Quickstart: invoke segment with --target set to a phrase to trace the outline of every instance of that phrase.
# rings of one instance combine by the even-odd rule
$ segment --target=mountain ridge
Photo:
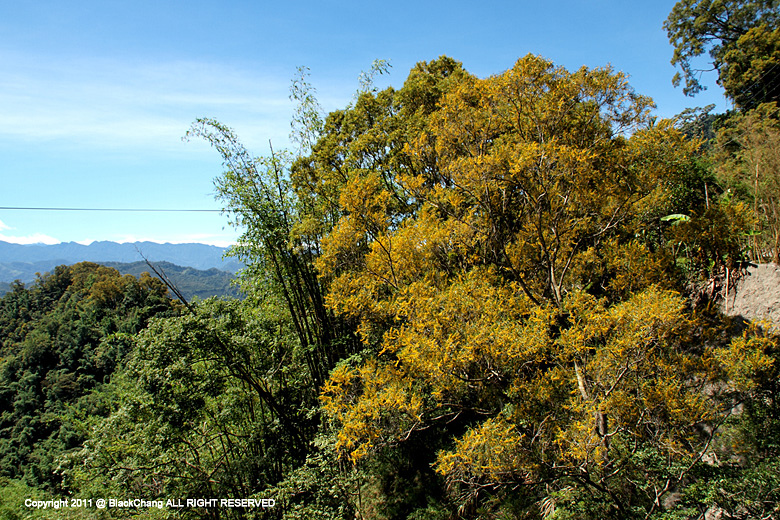
[[[71,242],[65,242],[51,245],[39,244],[23,245],[0,241],[0,282],[11,282],[17,279],[26,282],[34,281],[36,273],[49,271],[58,265],[71,264],[83,261],[102,263],[110,262],[131,263],[147,260],[154,262],[169,262],[175,265],[203,270],[214,268],[234,274],[243,266],[237,260],[223,258],[227,248],[204,244],[194,243],[179,244],[148,242],[149,241],[121,243],[109,241],[97,241],[87,245]]]
[[[239,298],[243,297],[237,286],[233,284],[235,275],[227,271],[211,268],[203,270],[188,266],[179,266],[166,261],[152,263],[181,293],[188,301],[194,298],[205,299],[213,296],[222,297]],[[144,260],[130,263],[114,262],[95,262],[117,270],[122,275],[130,275],[139,278],[144,271],[155,277],[153,271]],[[0,297],[13,289],[14,284],[4,281],[0,281]],[[35,281],[35,278],[22,283],[29,288]],[[4,275],[5,264],[0,264],[0,276]],[[41,274],[54,271],[53,268],[39,271]],[[18,276],[15,280],[23,281]]]

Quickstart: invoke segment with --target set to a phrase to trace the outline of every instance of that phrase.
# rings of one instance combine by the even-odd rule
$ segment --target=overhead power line
[[[94,208],[72,207],[26,207],[4,206],[0,206],[0,210],[42,211],[77,211],[110,212],[214,212],[219,213],[224,211],[217,209],[175,209],[153,208]]]

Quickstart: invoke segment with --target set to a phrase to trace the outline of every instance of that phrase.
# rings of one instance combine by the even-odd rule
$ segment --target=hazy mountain
[[[43,260],[45,261],[27,262],[0,262],[0,282],[10,282],[17,280],[27,283],[35,280],[36,273],[43,273],[51,271],[58,265],[77,263],[75,262],[69,262],[62,260]]]
[[[234,278],[234,273],[212,268],[205,270],[201,270],[191,267],[178,266],[169,262],[152,262],[156,269],[164,274],[168,279],[184,296],[189,301],[196,297],[202,299],[214,296],[224,296],[240,298],[241,294],[236,287],[231,284]],[[114,268],[123,275],[128,274],[138,277],[144,272],[148,272],[151,276],[156,276],[144,261],[130,263],[108,262],[99,262],[104,265]],[[18,274],[25,274],[24,270],[16,270],[6,267],[13,264],[0,264],[0,272],[3,276],[7,276],[11,273]],[[8,292],[13,284],[2,281],[0,285],[0,296]],[[28,285],[35,280],[35,273],[30,276],[15,276],[14,280],[18,279],[24,281]],[[42,273],[52,271],[57,264],[49,268],[42,268],[36,271]],[[29,265],[36,265],[40,267],[49,263],[47,262],[39,262],[35,264],[22,264],[22,266]],[[17,265],[21,263],[13,263]]]
[[[180,266],[206,270],[214,268],[234,274],[242,265],[234,259],[222,259],[226,248],[202,244],[178,244],[146,242],[122,243],[103,241],[84,245],[72,242],[49,245],[19,245],[0,241],[0,282],[10,282],[17,279],[27,282],[35,280],[35,273],[51,271],[57,265],[76,263],[82,261],[91,261],[100,263],[113,262],[132,263],[142,261],[144,257],[153,262],[168,262]]]
[[[213,296],[228,296],[236,298],[241,297],[237,288],[231,285],[235,274],[214,268],[206,270],[201,270],[190,267],[183,267],[167,262],[153,262],[155,268],[166,276],[184,296],[188,301],[196,297],[203,299]],[[129,274],[138,277],[144,272],[149,272],[152,276],[156,276],[144,261],[129,263],[103,262],[104,265],[115,268],[122,274]]]

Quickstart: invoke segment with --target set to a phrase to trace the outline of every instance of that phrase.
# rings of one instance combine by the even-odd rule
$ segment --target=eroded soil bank
[[[780,267],[772,262],[748,267],[741,275],[734,286],[730,288],[728,298],[723,304],[725,313],[732,316],[740,315],[749,320],[758,320],[767,319],[771,320],[776,328],[780,325]]]

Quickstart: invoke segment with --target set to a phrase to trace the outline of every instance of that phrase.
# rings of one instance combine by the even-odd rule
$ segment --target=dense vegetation
[[[694,109],[673,120],[656,120],[651,100],[632,91],[624,75],[609,68],[568,70],[528,54],[504,73],[480,80],[450,57],[417,64],[400,89],[376,90],[371,79],[388,65],[377,61],[350,106],[323,116],[304,69],[293,82],[295,151],[255,159],[227,126],[209,119],[196,122],[188,135],[209,141],[223,157],[227,171],[215,181],[219,195],[245,233],[233,253],[247,265],[241,280],[246,300],[204,300],[178,310],[151,279],[118,278],[90,264],[59,270],[28,290],[17,287],[2,299],[3,493],[0,516],[57,518],[60,513],[20,507],[23,498],[64,496],[88,499],[266,498],[275,500],[274,508],[170,507],[78,510],[78,518],[427,518],[619,519],[772,518],[780,515],[780,340],[769,325],[723,316],[718,304],[748,262],[777,261],[780,242],[776,87],[730,90],[737,65],[744,77],[777,78],[765,59],[777,32],[777,3],[680,1],[666,22],[677,62],[693,78],[690,62],[708,42],[720,80],[738,107],[729,114]],[[717,33],[725,18],[740,23],[738,35]]]
[[[121,276],[116,270],[85,261],[73,266],[62,266],[42,277],[29,289],[18,283],[0,301],[0,462],[0,480],[6,487],[64,493],[62,475],[58,470],[61,456],[83,444],[89,432],[90,422],[109,413],[107,401],[115,372],[122,367],[126,355],[132,348],[134,335],[145,328],[151,317],[178,315],[178,307],[166,296],[167,289],[161,282],[146,275],[138,279],[132,276]]]
[[[195,298],[204,299],[214,296],[241,298],[240,292],[233,282],[235,274],[215,268],[204,270],[181,266],[169,262],[163,261],[153,263],[154,268],[174,286],[187,301]],[[100,262],[100,264],[115,269],[122,275],[129,274],[137,277],[154,270],[144,261],[130,263],[114,262]],[[13,289],[12,283],[0,282],[0,297]]]
[[[213,296],[241,298],[241,294],[237,287],[233,284],[234,274],[217,268],[201,269],[177,265],[170,262],[163,261],[151,263],[155,269],[173,285],[187,301],[194,299],[206,299]],[[128,263],[112,262],[104,262],[102,263],[117,270],[122,274],[129,274],[140,278],[143,273],[153,271],[147,263],[142,261]]]

